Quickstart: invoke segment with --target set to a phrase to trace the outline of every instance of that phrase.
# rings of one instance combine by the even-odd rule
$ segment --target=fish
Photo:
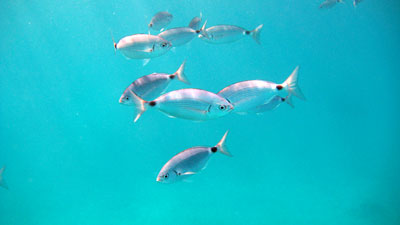
[[[9,189],[8,186],[5,181],[3,177],[4,169],[5,171],[5,166],[3,166],[0,170],[0,186],[6,189]]]
[[[204,121],[218,118],[229,114],[233,107],[226,99],[214,93],[205,90],[189,88],[191,89],[184,89],[176,90],[166,93],[151,101],[146,101],[136,95],[134,92],[130,91],[134,103],[136,108],[136,115],[134,121],[135,123],[148,108],[155,108],[170,117],[175,118],[179,118],[196,121]]]
[[[264,112],[271,111],[277,108],[282,103],[286,101],[287,97],[284,98],[278,95],[273,96],[270,100],[263,104],[250,109],[246,112],[242,114],[252,113],[259,114],[263,114]],[[291,105],[292,107],[294,106],[292,105]]]
[[[165,11],[163,11],[155,14],[148,25],[148,27],[156,31],[161,31],[163,30],[169,25],[173,18],[173,15]]]
[[[185,150],[179,153],[170,159],[162,168],[157,176],[156,181],[162,183],[172,183],[183,180],[186,178],[199,172],[205,168],[209,159],[213,155],[217,152],[221,153],[228,156],[232,156],[227,149],[225,143],[228,132],[227,131],[217,145],[210,147],[193,147]]]
[[[156,35],[144,34],[134,34],[134,35],[123,37],[118,43],[114,42],[114,46],[115,50],[121,51],[123,55],[129,59],[148,59],[157,57],[162,55],[169,51],[172,46],[170,42]]]
[[[205,32],[208,36],[208,37],[204,36],[203,34],[199,34],[199,38],[209,43],[214,44],[221,44],[230,43],[241,39],[246,36],[251,35],[254,40],[259,44],[261,44],[260,39],[260,33],[263,26],[263,24],[262,24],[258,26],[258,27],[251,31],[246,30],[243,28],[237,26],[231,25],[219,25],[211,27],[206,29]]]
[[[181,27],[169,29],[164,31],[159,34],[158,35],[158,36],[163,38],[171,43],[173,47],[180,46],[185,44],[189,42],[195,37],[199,34],[206,35],[208,35],[204,32],[205,28],[207,21],[206,21],[203,26],[200,30],[195,30],[189,27]]]
[[[195,30],[199,30],[202,19],[202,15],[201,13],[199,17],[197,17],[197,16],[193,18],[190,22],[188,26],[189,27]]]
[[[331,8],[337,4],[337,3],[341,3],[344,1],[342,0],[325,0],[324,3],[323,1],[319,7],[320,9],[324,9]]]
[[[274,99],[277,95],[281,97],[280,101],[284,101],[293,107],[292,100],[292,96],[295,96],[303,100],[306,100],[298,84],[298,73],[299,67],[297,66],[290,76],[281,84],[277,84],[269,81],[261,80],[251,80],[239,82],[226,87],[217,93],[217,94],[230,102],[234,107],[233,112],[240,114],[245,114],[251,112],[260,112],[267,111],[271,106],[268,102],[274,101],[273,105],[279,105],[279,99]]]
[[[145,100],[151,100],[161,95],[167,88],[171,81],[175,80],[175,78],[187,84],[190,84],[184,73],[184,70],[186,61],[184,61],[176,72],[172,74],[160,73],[153,73],[139,78],[129,85],[125,90],[119,99],[119,103],[126,105],[134,105],[134,102],[132,100],[131,92],[134,92],[138,96]]]
[[[353,3],[354,7],[355,7],[363,0],[353,0]]]

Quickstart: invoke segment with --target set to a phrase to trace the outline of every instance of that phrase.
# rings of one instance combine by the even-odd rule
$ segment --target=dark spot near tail
[[[151,23],[150,22],[149,27],[152,27],[154,25]]]
[[[200,30],[196,30],[196,33],[199,34],[200,32]]]
[[[284,102],[285,102],[286,98],[281,98],[281,101]]]
[[[149,104],[151,106],[155,106],[156,104],[156,102],[154,101],[150,101]]]
[[[282,85],[278,85],[276,86],[277,90],[280,90],[284,87]]]
[[[247,35],[251,34],[251,31],[245,31],[246,36]]]
[[[176,77],[174,76],[176,75],[173,74],[169,75],[169,77],[170,79],[174,79]]]
[[[217,147],[212,147],[211,150],[213,153],[217,152]]]

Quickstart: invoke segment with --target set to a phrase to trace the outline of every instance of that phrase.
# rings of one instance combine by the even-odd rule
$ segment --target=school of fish
[[[293,106],[292,100],[293,96],[306,100],[298,84],[298,67],[289,75],[283,83],[276,83],[264,80],[253,80],[241,81],[223,88],[217,93],[195,88],[189,88],[167,91],[169,85],[174,79],[189,85],[190,83],[185,73],[186,59],[174,73],[157,72],[140,77],[131,83],[123,92],[119,100],[120,104],[134,107],[133,121],[137,122],[146,110],[157,110],[171,118],[177,118],[194,121],[205,121],[220,118],[231,113],[244,114],[252,113],[259,114],[276,109],[283,101]],[[118,43],[114,43],[114,47],[129,59],[145,59],[147,64],[149,59],[163,55],[174,47],[185,45],[196,37],[209,44],[224,44],[234,42],[249,36],[258,44],[260,44],[260,33],[263,26],[262,24],[251,30],[233,25],[219,25],[206,28],[207,22],[202,23],[202,15],[193,18],[187,27],[178,27],[167,29],[174,16],[168,12],[159,12],[153,17],[148,25],[150,30],[161,32],[157,35],[147,34],[135,34],[122,38]],[[219,142],[214,146],[193,147],[180,152],[165,163],[155,180],[164,183],[172,183],[183,180],[199,172],[205,168],[210,157],[215,153],[219,152],[227,156],[231,156],[226,146],[227,131]]]
[[[191,84],[184,72],[186,64],[186,59],[174,73],[154,73],[140,77],[131,83],[123,92],[119,100],[120,104],[134,107],[134,122],[137,122],[145,111],[154,108],[171,118],[177,118],[195,121],[205,121],[222,117],[232,113],[243,115],[248,114],[261,114],[275,109],[285,102],[293,108],[292,96],[306,100],[299,86],[298,77],[299,66],[298,65],[282,84],[264,80],[250,80],[240,81],[225,87],[216,93],[194,88],[175,90],[165,93],[170,83],[174,80],[178,80],[188,85]],[[166,29],[173,19],[173,15],[165,11],[156,13],[148,24],[149,30],[147,34],[135,34],[124,37],[114,44],[115,51],[119,51],[128,59],[144,59],[144,65],[148,63],[150,59],[164,55],[172,48],[187,44],[196,37],[207,43],[214,44],[224,44],[237,41],[247,36],[251,36],[257,44],[261,44],[260,39],[260,34],[263,24],[259,25],[251,31],[235,25],[218,25],[206,28],[207,22],[206,20],[201,27],[202,15],[194,17],[187,26]],[[218,152],[227,156],[232,156],[228,150],[226,143],[228,130],[215,146],[208,146],[192,147],[180,152],[167,161],[162,167],[156,178],[156,182],[169,183],[181,181],[198,173],[205,168],[211,156]],[[322,9],[332,8],[338,3],[343,3],[345,0],[326,0],[318,7]],[[9,189],[3,177],[5,166],[0,169],[0,187]],[[354,8],[363,0],[353,0]],[[150,34],[150,30],[161,33],[155,35]]]

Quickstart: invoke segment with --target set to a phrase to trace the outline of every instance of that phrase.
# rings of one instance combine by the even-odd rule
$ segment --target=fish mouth
[[[119,100],[119,104],[120,102],[122,105],[123,101],[123,96],[121,96]]]
[[[156,179],[157,182],[161,182],[162,181],[158,176]]]

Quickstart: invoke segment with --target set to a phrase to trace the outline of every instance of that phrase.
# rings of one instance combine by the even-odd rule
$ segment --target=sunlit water
[[[323,225],[400,225],[399,144],[400,123],[399,112],[400,3],[396,0],[365,0],[355,9],[349,0],[329,10],[318,10],[321,1],[272,0],[268,1],[157,1],[153,0],[127,1],[17,1],[0,2],[0,46],[1,50],[0,109],[0,166],[7,165],[4,175],[10,190],[0,188],[0,225],[104,224],[161,225],[215,224],[250,225],[267,224],[300,225],[318,224]],[[169,118],[154,110],[145,112],[137,124],[133,123],[133,108],[119,104],[118,99],[126,87],[138,77],[155,72],[173,73],[186,58],[186,74],[192,86],[174,81],[168,90],[189,87],[200,88],[215,92],[230,84],[243,80],[262,79],[282,83],[296,66],[300,64],[300,85],[308,101],[294,99],[295,109],[283,103],[278,109],[260,116],[232,114],[214,121],[200,122]],[[142,61],[125,59],[121,53],[114,54],[111,32],[116,40],[134,33],[146,33],[148,23],[153,15],[160,10],[167,10],[175,16],[170,27],[186,26],[193,17],[202,13],[209,26],[220,24],[238,25],[250,30],[264,23],[260,46],[251,37],[226,45],[212,45],[197,39],[142,66]],[[230,158],[220,154],[213,156],[205,170],[185,182],[168,185],[157,183],[156,176],[163,165],[175,154],[189,147],[203,145],[214,146],[228,129],[227,145],[234,157]]]

